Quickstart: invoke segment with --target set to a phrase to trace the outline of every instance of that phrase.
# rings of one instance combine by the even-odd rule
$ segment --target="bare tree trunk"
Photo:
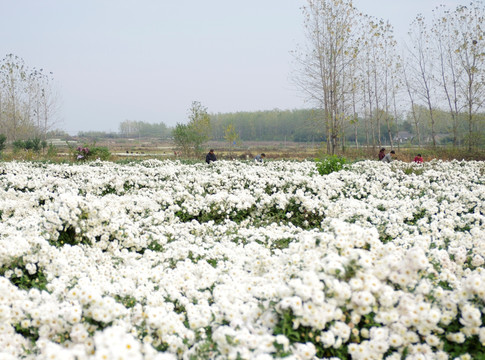
[[[468,125],[469,135],[468,150],[469,151],[473,150],[472,149],[472,145],[473,139],[472,134],[473,136],[473,128],[472,126],[473,116],[471,112],[469,114]]]
[[[429,98],[427,102],[430,117],[431,129],[431,133],[432,137],[433,147],[436,147],[436,137],[435,124],[433,108],[431,102]]]
[[[391,148],[393,148],[393,144],[392,133],[391,129],[389,116],[386,116],[387,128],[388,136],[390,143]]]
[[[418,15],[411,25],[412,27],[412,32],[410,32],[414,50],[409,51],[413,59],[416,66],[413,72],[416,77],[418,94],[423,101],[427,106],[430,118],[431,132],[433,147],[436,147],[436,138],[435,121],[432,100],[433,97],[432,86],[434,82],[434,76],[432,64],[433,62],[433,54],[430,50],[429,45],[430,37],[430,33],[422,16]]]
[[[403,68],[403,73],[407,92],[410,100],[412,116],[413,118],[416,136],[417,138],[418,146],[421,146],[421,139],[420,134],[419,121],[417,117],[415,106],[414,97],[410,83],[407,76],[406,65],[404,65]]]

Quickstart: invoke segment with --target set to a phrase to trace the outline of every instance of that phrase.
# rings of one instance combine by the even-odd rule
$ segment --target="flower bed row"
[[[390,165],[372,161],[353,164],[346,170],[321,177],[312,162],[272,162],[261,164],[238,162],[186,165],[177,162],[149,160],[126,165],[103,162],[69,165],[13,162],[0,164],[0,358],[58,359],[187,359],[216,358],[227,359],[316,358],[388,359],[415,358],[444,359],[471,356],[485,356],[485,270],[485,165],[481,162],[431,162],[419,165],[394,162]]]

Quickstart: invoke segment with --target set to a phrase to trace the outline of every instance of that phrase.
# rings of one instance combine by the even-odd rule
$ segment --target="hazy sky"
[[[12,53],[22,58],[27,66],[53,72],[56,86],[61,97],[58,127],[72,134],[82,131],[118,131],[120,122],[130,120],[158,123],[163,122],[171,126],[185,121],[192,101],[200,101],[211,113],[279,109],[292,109],[309,107],[289,80],[292,69],[290,52],[304,41],[301,10],[304,0],[19,0],[0,0],[0,34],[0,58]],[[354,6],[369,15],[389,20],[395,27],[398,38],[404,37],[410,23],[417,14],[431,15],[431,10],[443,2],[452,7],[464,1],[446,0],[354,0]]]

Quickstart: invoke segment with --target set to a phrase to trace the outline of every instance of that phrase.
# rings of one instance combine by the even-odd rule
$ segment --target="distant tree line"
[[[325,134],[319,121],[321,121],[317,111],[311,109],[291,110],[285,110],[273,109],[273,110],[249,112],[221,113],[211,115],[211,138],[214,140],[224,140],[226,136],[226,129],[232,125],[242,141],[293,141],[302,142],[323,141],[325,138]]]
[[[96,131],[80,132],[77,136],[89,139],[112,138],[157,138],[161,140],[174,139],[182,152],[191,153],[197,149],[201,150],[201,145],[208,140],[225,141],[231,144],[243,141],[280,141],[326,143],[327,135],[321,110],[317,109],[305,109],[283,110],[277,109],[262,111],[209,114],[200,103],[194,102],[190,110],[187,124],[181,124],[171,127],[162,122],[155,124],[138,121],[124,121],[120,124],[118,132],[105,133]],[[429,111],[425,105],[414,105],[414,107],[390,123],[389,128],[387,122],[380,122],[379,127],[366,128],[365,118],[357,117],[355,122],[342,124],[341,142],[345,146],[369,146],[374,147],[378,144],[390,144],[388,129],[390,129],[393,143],[420,145],[432,145],[432,131]],[[450,111],[434,108],[434,122],[435,140],[438,145],[454,145],[463,146],[468,144],[468,124],[466,120],[467,114],[463,112],[456,115],[456,119],[451,118]],[[474,130],[479,135],[485,125],[485,113],[477,113]],[[476,145],[485,147],[485,138],[476,139]],[[453,129],[453,120],[457,120],[456,135]],[[416,128],[416,119],[419,124]]]
[[[136,121],[126,120],[121,122],[119,126],[119,132],[121,137],[131,138],[142,137],[155,137],[163,139],[168,139],[171,135],[172,130],[166,124],[162,122],[154,124],[150,123],[146,123],[141,121]]]
[[[77,135],[82,138],[93,140],[104,138],[116,139],[123,138],[139,139],[142,138],[157,138],[162,140],[171,139],[173,128],[169,127],[164,122],[156,123],[150,123],[139,121],[125,120],[119,124],[119,132],[87,131],[80,131]]]
[[[282,110],[275,109],[266,111],[211,114],[211,140],[225,140],[225,130],[232,125],[242,141],[283,141],[308,142],[326,142],[328,138],[324,124],[324,118],[320,109]],[[358,116],[354,122],[342,124],[340,140],[344,146],[374,146],[396,142],[404,144],[424,145],[433,144],[431,123],[429,117],[429,111],[425,106],[415,105],[414,109],[403,114],[389,124],[382,121],[377,129],[377,124],[371,128],[366,128],[365,119]],[[434,108],[435,137],[438,144],[468,145],[469,131],[466,112],[457,113],[458,124],[455,135],[453,128],[453,119],[448,111]],[[475,117],[473,131],[479,135],[485,127],[485,113],[477,113]],[[478,146],[485,146],[485,137],[477,137],[474,142]],[[415,116],[419,122],[418,131],[416,131]],[[389,128],[392,135],[391,141],[389,137]]]

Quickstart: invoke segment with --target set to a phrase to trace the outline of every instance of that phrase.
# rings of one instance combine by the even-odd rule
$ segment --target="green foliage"
[[[172,133],[176,147],[181,150],[184,154],[188,155],[192,154],[197,155],[201,154],[203,150],[202,145],[209,140],[210,133],[211,129],[210,124],[210,118],[205,107],[204,107],[198,102],[194,101],[189,112],[189,122],[187,125],[178,123]]]
[[[407,175],[415,174],[416,175],[422,175],[424,172],[424,168],[419,168],[411,166],[404,169],[404,173]]]
[[[351,259],[348,264],[344,264],[344,270],[343,274],[339,273],[338,269],[337,272],[337,278],[338,278],[347,282],[348,281],[352,278],[356,276],[359,270],[362,268],[355,259]]]
[[[177,204],[182,208],[174,214],[183,222],[190,222],[195,220],[202,224],[211,221],[217,224],[223,223],[224,221],[229,220],[239,223],[248,219],[252,219],[261,225],[269,223],[291,224],[306,229],[315,228],[319,228],[324,216],[312,211],[307,211],[302,205],[297,203],[296,199],[291,199],[285,208],[281,209],[274,205],[264,208],[257,208],[253,206],[247,209],[226,209],[222,210],[218,205],[212,205],[208,211],[202,211],[197,214],[190,214],[184,207],[183,201]]]
[[[195,141],[194,133],[193,133],[188,125],[178,123],[172,133],[176,147],[185,154],[187,155],[191,153],[191,150]]]
[[[93,160],[97,159],[105,161],[109,160],[111,153],[107,147],[99,146],[95,146],[95,142],[91,145],[79,146],[76,150],[76,159],[82,161],[89,160]]]
[[[67,244],[73,246],[79,244],[90,244],[90,241],[84,237],[80,234],[77,234],[74,226],[68,224],[64,224],[62,229],[59,233],[57,240],[50,240],[49,243],[56,247],[61,247]]]
[[[12,271],[10,275],[10,279],[11,283],[15,285],[19,288],[25,290],[29,290],[34,288],[41,290],[47,290],[46,286],[48,282],[45,274],[42,268],[40,268],[35,264],[35,272],[31,274],[27,269],[27,265],[22,257],[16,257],[11,259],[9,263],[4,265],[0,269],[0,276],[5,276],[7,272]]]
[[[57,154],[57,150],[55,146],[51,143],[52,144],[49,144],[47,151],[47,156],[48,158],[52,158],[56,156]]]
[[[274,335],[283,335],[288,338],[290,345],[297,343],[313,343],[317,351],[315,355],[319,358],[323,358],[336,357],[340,359],[348,359],[349,357],[347,346],[342,346],[336,349],[332,347],[325,348],[319,337],[319,331],[307,326],[297,326],[295,329],[295,323],[298,323],[295,316],[291,310],[286,310],[280,313],[277,313],[278,321],[274,329]],[[277,350],[275,356],[279,358],[283,358],[292,354],[284,350],[283,346],[275,342],[274,345]]]
[[[123,305],[127,308],[132,308],[136,305],[137,301],[135,297],[128,295],[123,296],[117,295],[114,298],[115,300]]]
[[[275,249],[282,250],[288,248],[291,242],[292,242],[296,239],[292,238],[285,238],[281,239],[278,239],[272,242],[270,247],[272,250]]]
[[[448,334],[457,333],[461,332],[462,326],[459,321],[460,316],[457,316],[451,323],[446,326],[446,333],[440,336],[440,337],[444,344],[443,349],[448,355],[449,353],[451,359],[454,359],[466,354],[473,354],[473,359],[485,359],[485,346],[480,343],[478,336],[472,336],[466,337],[464,343],[459,343],[448,340],[446,336]],[[485,323],[485,315],[482,315],[482,324]]]
[[[198,343],[195,349],[195,353],[189,357],[189,360],[212,359],[216,357],[219,353],[217,345],[212,338],[212,329],[209,325],[205,328],[199,329],[195,332],[196,339]],[[199,342],[200,340],[204,340],[203,342]]]
[[[454,231],[457,232],[469,232],[471,229],[470,224],[466,224],[462,226],[455,225],[457,226],[454,227]]]
[[[56,247],[59,247],[65,245],[63,244],[76,245],[78,242],[75,229],[73,226],[65,225],[64,225],[63,229],[59,232],[59,236],[58,237],[57,242],[53,243]]]
[[[39,339],[39,333],[38,328],[32,327],[33,326],[28,327],[24,327],[20,324],[22,323],[18,323],[14,325],[15,332],[18,334],[22,335],[24,338],[29,340],[32,345]]]
[[[219,113],[211,118],[212,139],[222,141],[226,140],[226,130],[231,123],[242,141],[292,141],[303,142],[322,141],[324,137],[322,126],[319,123],[314,111],[310,109],[294,110],[283,110],[276,109],[272,110],[249,112]]]
[[[317,167],[318,172],[322,175],[325,175],[344,169],[347,162],[346,158],[336,155],[330,155],[323,158],[325,159],[319,160],[321,159],[316,159]]]
[[[6,145],[6,135],[2,134],[0,134],[0,152],[5,149]]]
[[[424,218],[426,214],[426,209],[421,209],[421,210],[415,213],[413,213],[413,218],[411,219],[404,220],[404,223],[410,225],[416,225],[419,220]]]
[[[28,139],[25,143],[25,147],[27,150],[31,149],[36,152],[39,152],[41,149],[41,141],[39,138],[35,138],[33,139]]]
[[[15,151],[24,150],[31,150],[37,153],[39,152],[47,146],[47,142],[45,140],[43,141],[39,138],[35,137],[30,139],[24,140],[17,140],[13,142],[13,146]]]
[[[147,249],[148,249],[155,252],[163,252],[164,250],[164,246],[155,240],[148,244]]]
[[[16,140],[12,142],[12,146],[13,144],[14,151],[18,151],[24,149],[25,145],[24,146],[24,141],[20,140]]]
[[[112,326],[113,322],[107,322],[95,320],[94,318],[87,316],[83,318],[85,322],[86,323],[90,325],[90,330],[87,332],[91,335],[92,335],[97,331],[103,330],[111,326]]]
[[[387,227],[384,223],[383,225],[378,226],[377,229],[379,234],[379,238],[382,243],[385,244],[386,244],[394,240],[394,238],[388,234],[386,233]]]
[[[230,124],[226,127],[225,132],[224,139],[228,142],[230,147],[231,147],[239,143],[240,141],[239,133],[236,130],[234,124]]]
[[[97,147],[92,147],[91,150],[91,157],[94,159],[99,159],[105,161],[110,159],[111,154],[108,148],[107,147],[99,146]]]

